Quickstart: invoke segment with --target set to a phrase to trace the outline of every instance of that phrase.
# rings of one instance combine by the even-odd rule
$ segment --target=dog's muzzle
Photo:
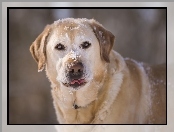
[[[70,63],[72,64],[68,66],[67,76],[69,81],[68,85],[67,83],[64,85],[69,86],[75,88],[76,88],[85,84],[86,82],[84,78],[83,77],[84,71],[84,67],[82,63],[81,62],[78,62],[74,63]]]

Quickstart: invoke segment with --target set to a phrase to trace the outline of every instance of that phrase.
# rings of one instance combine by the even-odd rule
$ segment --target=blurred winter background
[[[42,31],[47,24],[51,24],[55,20],[64,18],[68,17],[79,18],[87,18],[89,19],[94,18],[102,24],[116,36],[116,41],[114,47],[114,49],[125,57],[129,57],[137,60],[146,62],[152,64],[157,64],[166,62],[166,9],[9,9],[9,124],[55,124],[57,123],[54,109],[53,108],[52,100],[50,92],[50,84],[45,76],[45,72],[39,73],[37,71],[37,64],[33,59],[29,51],[29,48],[31,44],[35,39]]]
[[[8,46],[9,50],[9,88],[8,86],[9,94],[8,98],[9,102],[8,106],[9,122],[11,124],[57,124],[55,112],[52,101],[50,84],[44,73],[46,72],[38,73],[37,70],[37,64],[33,59],[29,51],[29,48],[31,44],[35,39],[43,30],[46,25],[54,22],[55,20],[69,17],[78,18],[86,18],[90,19],[93,18],[100,22],[105,27],[113,33],[116,37],[114,49],[124,57],[128,57],[140,61],[146,62],[150,64],[158,64],[166,62],[166,10],[164,9],[9,9],[9,42]],[[56,6],[56,3],[44,3],[43,6]],[[156,6],[172,6],[169,4],[157,3]],[[69,3],[65,6],[80,6],[76,3]],[[138,4],[141,6],[149,6],[151,5],[146,3],[144,4]],[[28,6],[33,4],[28,5],[20,3],[18,6]],[[127,4],[127,6],[139,6],[136,4]],[[37,129],[44,132],[48,129]],[[57,4],[57,6],[61,6],[61,4]],[[124,7],[124,4],[120,5]],[[120,4],[115,4],[116,6]]]

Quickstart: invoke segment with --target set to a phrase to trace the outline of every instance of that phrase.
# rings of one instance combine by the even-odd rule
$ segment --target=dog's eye
[[[54,47],[58,50],[65,50],[65,46],[60,43],[58,44]]]
[[[86,41],[82,43],[81,46],[83,49],[86,49],[90,47],[91,43],[90,43]]]

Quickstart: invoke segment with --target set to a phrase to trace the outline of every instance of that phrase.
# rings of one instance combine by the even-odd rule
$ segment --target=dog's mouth
[[[78,88],[86,84],[87,82],[86,83],[85,79],[74,79],[72,80],[68,83],[63,83],[65,86],[74,88]]]

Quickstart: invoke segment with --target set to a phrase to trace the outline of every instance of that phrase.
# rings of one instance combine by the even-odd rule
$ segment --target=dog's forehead
[[[54,29],[57,35],[60,36],[61,36],[61,38],[65,37],[70,39],[73,40],[74,40],[75,36],[76,38],[78,37],[83,39],[83,36],[88,36],[92,33],[92,29],[88,23],[88,21],[87,20],[79,19],[67,19],[63,20],[59,20],[54,22],[54,27],[55,27]]]
[[[79,19],[69,18],[65,18],[67,19],[63,19],[55,21],[54,20],[54,25],[63,26],[67,25],[68,26],[76,26],[74,27],[81,26],[86,26],[89,21],[88,19]]]

